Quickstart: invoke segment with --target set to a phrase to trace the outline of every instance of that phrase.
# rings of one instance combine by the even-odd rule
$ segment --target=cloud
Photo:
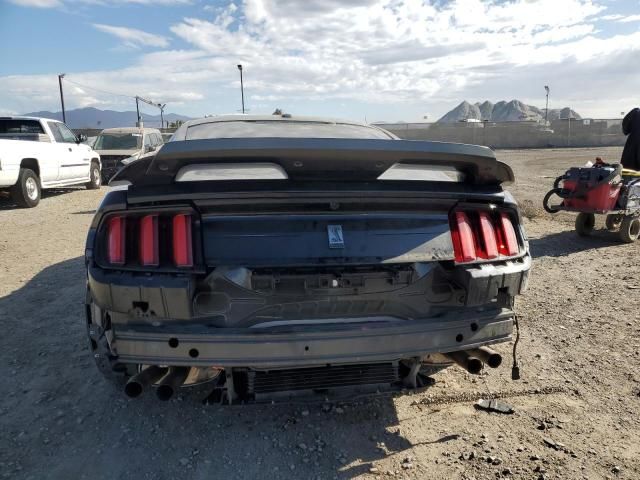
[[[430,60],[451,55],[462,52],[482,50],[487,45],[483,43],[453,44],[445,45],[433,45],[429,46],[421,45],[410,42],[404,42],[399,44],[391,45],[360,52],[359,57],[366,63],[373,65],[380,65],[409,62]]]
[[[623,23],[637,22],[640,21],[640,14],[636,14],[634,15],[624,16],[620,18],[617,19],[618,22]]]
[[[12,3],[19,6],[41,8],[55,8],[63,5],[59,0],[8,0]]]
[[[93,26],[122,40],[129,46],[150,46],[161,50],[139,55],[127,68],[104,72],[79,72],[69,76],[69,80],[109,91],[145,96],[159,102],[180,103],[190,115],[235,110],[240,86],[236,64],[244,64],[245,98],[269,113],[276,105],[294,113],[315,113],[333,108],[351,118],[363,118],[362,112],[373,111],[368,118],[399,118],[411,116],[395,112],[431,112],[434,118],[461,100],[519,98],[540,105],[542,85],[552,85],[554,102],[568,102],[581,113],[581,104],[596,112],[594,97],[613,110],[633,91],[640,91],[640,76],[629,66],[640,62],[640,32],[618,35],[601,30],[600,20],[621,21],[621,15],[592,0],[515,0],[495,2],[476,0],[456,0],[449,2],[414,0],[298,0],[246,0],[206,9],[205,17],[176,18],[168,28],[184,47],[180,50],[168,50],[168,38],[127,28],[98,24]],[[28,103],[56,104],[54,74],[1,78],[0,105],[15,110],[35,111]],[[118,106],[130,104],[129,100],[88,92],[86,96]],[[68,103],[79,102],[82,94],[73,91]]]
[[[608,14],[610,15],[605,15],[598,18],[598,20],[613,21],[618,20],[622,18],[625,18],[625,16],[620,14]]]
[[[9,0],[9,2],[19,6],[39,8],[57,8],[65,5],[80,4],[107,6],[126,4],[155,5],[164,5],[169,6],[177,4],[190,4],[192,0],[113,0],[109,1],[105,0]]]
[[[169,43],[168,39],[162,36],[153,34],[136,29],[102,24],[93,24],[93,27],[103,32],[114,36],[123,41],[123,44],[128,47],[137,48],[141,46],[158,47],[167,47]]]

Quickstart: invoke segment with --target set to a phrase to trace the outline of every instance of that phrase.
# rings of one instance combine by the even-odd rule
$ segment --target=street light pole
[[[244,115],[245,111],[244,98],[243,79],[243,66],[240,64],[238,64],[237,67],[240,73],[241,89],[242,112]]]
[[[63,123],[66,123],[66,116],[64,100],[62,82],[63,77],[64,78],[65,74],[63,73],[58,75],[61,104],[62,110]]]
[[[166,106],[166,104],[158,104],[159,110],[160,108],[161,120],[161,128],[164,128],[164,122],[163,115],[164,109]]]
[[[545,128],[548,124],[548,108],[549,94],[550,90],[548,86],[545,85],[546,95],[546,99],[545,118]]]
[[[139,108],[139,98],[137,95],[135,98],[136,102],[137,118],[137,125],[135,126],[139,127],[140,125],[141,120]]]

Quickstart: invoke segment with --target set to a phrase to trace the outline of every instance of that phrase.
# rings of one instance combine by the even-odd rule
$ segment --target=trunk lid
[[[392,264],[454,259],[454,255],[446,212],[404,213],[362,213],[241,215],[226,216],[206,215],[202,217],[202,232],[205,262],[209,266],[235,266],[270,267]]]
[[[197,208],[201,218],[200,230],[204,263],[209,267],[246,267],[250,268],[411,264],[454,259],[448,213],[458,201],[471,201],[501,203],[503,199],[502,184],[513,180],[511,168],[497,161],[491,149],[477,146],[434,142],[366,139],[245,138],[196,140],[169,142],[154,156],[133,162],[116,174],[112,182],[129,182],[127,200],[131,205],[187,203]],[[249,175],[239,179],[234,169]]]

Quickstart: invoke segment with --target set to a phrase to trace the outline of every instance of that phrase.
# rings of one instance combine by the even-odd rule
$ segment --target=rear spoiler
[[[112,179],[112,183],[128,182],[134,185],[167,185],[173,183],[178,172],[187,165],[214,163],[245,163],[266,162],[277,164],[291,181],[374,181],[385,171],[397,164],[453,167],[465,175],[465,182],[477,185],[497,185],[512,182],[514,178],[511,168],[497,160],[492,150],[486,147],[462,144],[422,141],[374,139],[294,138],[233,138],[178,141],[165,143],[157,154],[131,163],[116,174]]]

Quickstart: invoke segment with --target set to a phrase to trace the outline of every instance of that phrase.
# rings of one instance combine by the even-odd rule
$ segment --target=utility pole
[[[62,110],[63,123],[66,123],[66,116],[64,100],[62,82],[62,80],[65,76],[64,72],[63,74],[58,75],[61,104]]]
[[[549,86],[547,86],[545,85],[544,87],[546,91],[546,99],[545,118],[545,127],[549,126],[548,125],[548,107],[549,95],[550,91]]]
[[[161,128],[164,128],[164,122],[163,115],[164,109],[166,106],[166,104],[158,104],[158,108],[160,109],[161,121]]]
[[[136,126],[140,127],[141,117],[140,118],[139,103],[139,98],[137,95],[135,98],[136,102],[137,120],[137,124]]]
[[[240,64],[238,64],[237,67],[240,73],[241,89],[242,110],[243,115],[245,112],[244,98],[243,79],[243,66]]]

